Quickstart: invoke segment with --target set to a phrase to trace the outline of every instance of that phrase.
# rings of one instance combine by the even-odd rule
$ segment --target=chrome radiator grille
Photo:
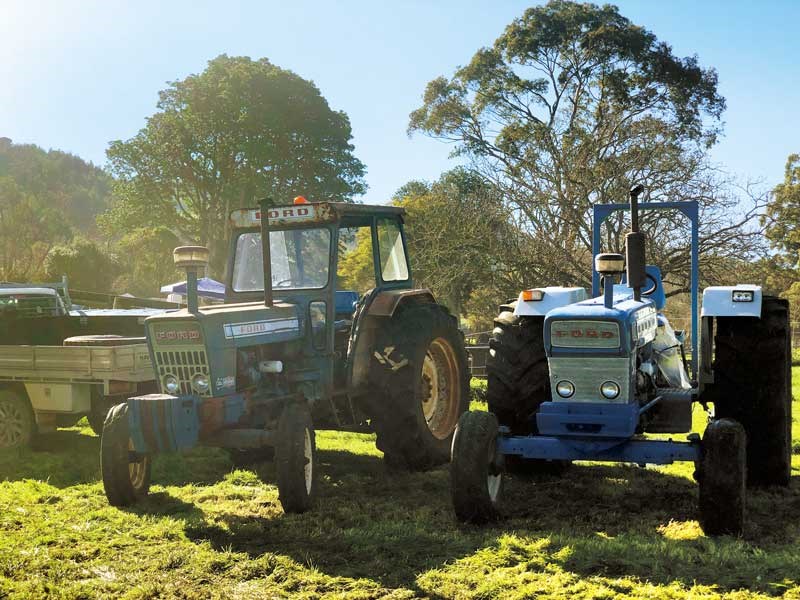
[[[552,401],[557,402],[602,402],[629,403],[633,376],[633,361],[626,357],[613,357],[609,358],[599,357],[584,358],[580,357],[548,357],[552,394]],[[605,399],[600,392],[600,385],[607,381],[613,381],[620,386],[620,394],[612,400]],[[575,394],[569,398],[562,398],[556,392],[557,383],[564,380],[570,381],[575,387]]]
[[[205,350],[199,349],[197,350],[178,350],[162,351],[158,350],[154,352],[159,385],[163,392],[166,393],[163,388],[163,379],[167,374],[171,374],[179,380],[181,395],[196,393],[191,386],[191,379],[198,373],[210,376]],[[210,390],[205,394],[200,394],[206,396],[210,395]]]

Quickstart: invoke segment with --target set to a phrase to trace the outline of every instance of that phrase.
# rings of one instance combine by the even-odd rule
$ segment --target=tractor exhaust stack
[[[631,230],[626,236],[626,241],[627,285],[634,290],[634,300],[641,301],[641,289],[646,285],[647,278],[646,274],[645,235],[639,231],[638,197],[644,190],[644,186],[640,184],[632,187],[629,194],[630,200]]]

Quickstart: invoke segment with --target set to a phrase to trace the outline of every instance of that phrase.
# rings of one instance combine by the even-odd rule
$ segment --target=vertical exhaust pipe
[[[644,186],[640,184],[632,187],[629,193],[630,203],[631,230],[625,237],[627,272],[627,284],[634,290],[634,300],[641,301],[641,290],[647,284],[646,269],[645,244],[645,235],[639,231],[638,197],[644,190]]]
[[[262,261],[264,281],[264,303],[266,307],[273,307],[273,302],[271,263],[271,252],[269,240],[269,210],[273,202],[271,198],[267,197],[260,200],[259,206],[262,249]]]
[[[174,249],[173,254],[173,260],[176,267],[185,269],[187,278],[187,307],[189,312],[193,314],[199,314],[198,287],[197,273],[199,269],[205,269],[209,261],[209,251],[206,247],[200,246],[182,246]]]

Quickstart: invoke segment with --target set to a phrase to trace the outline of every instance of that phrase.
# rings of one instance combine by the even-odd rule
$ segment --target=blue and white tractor
[[[699,522],[707,534],[740,534],[744,527],[746,486],[789,485],[791,466],[791,355],[788,305],[784,299],[766,296],[756,285],[709,287],[703,291],[702,312],[698,304],[698,205],[692,202],[637,203],[642,186],[631,189],[630,203],[594,207],[594,298],[588,299],[584,288],[548,287],[524,290],[516,301],[502,306],[491,337],[488,364],[488,412],[472,411],[461,416],[452,446],[451,491],[456,517],[465,522],[483,522],[499,516],[503,473],[517,469],[544,469],[555,473],[576,460],[652,464],[693,461],[699,488]],[[639,210],[677,210],[688,217],[692,225],[691,256],[692,346],[689,361],[684,350],[684,333],[674,331],[663,313],[666,298],[659,269],[645,263],[645,235],[639,231]],[[626,255],[599,253],[600,225],[611,213],[630,208],[631,232],[626,235]],[[693,404],[698,402],[708,409],[709,419],[702,437],[691,433]],[[647,437],[648,433],[689,434],[684,441]]]

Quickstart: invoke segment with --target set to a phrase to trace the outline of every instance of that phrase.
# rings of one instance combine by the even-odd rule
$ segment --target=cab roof
[[[276,206],[271,208],[269,214],[270,226],[299,226],[310,224],[336,222],[353,218],[368,218],[374,216],[392,216],[401,217],[406,213],[402,207],[383,205],[358,204],[341,202],[318,202]],[[232,211],[229,217],[233,228],[253,228],[260,226],[261,216],[260,208],[244,208]]]

